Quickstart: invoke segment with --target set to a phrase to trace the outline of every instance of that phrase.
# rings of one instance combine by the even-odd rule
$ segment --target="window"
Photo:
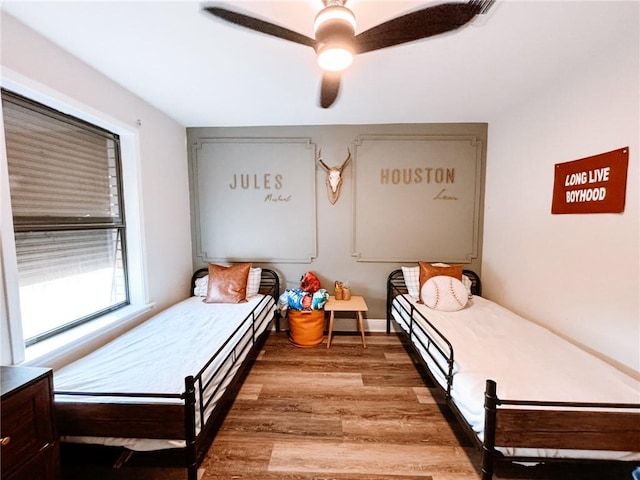
[[[124,212],[121,174],[120,141],[118,135],[2,89],[3,112],[12,210],[14,224],[23,336],[27,347],[77,325],[129,304]]]

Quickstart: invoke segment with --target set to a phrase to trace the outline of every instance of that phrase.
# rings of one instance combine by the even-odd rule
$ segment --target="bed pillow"
[[[419,262],[420,272],[419,276],[420,286],[420,296],[419,301],[424,303],[422,296],[422,288],[429,279],[436,276],[449,276],[457,279],[461,281],[462,279],[462,275],[463,265],[451,265],[440,263],[433,264],[425,262]]]
[[[448,312],[458,311],[465,307],[469,298],[467,289],[462,281],[447,275],[432,276],[421,288],[421,296],[425,305],[431,309]]]
[[[248,299],[258,294],[260,286],[262,270],[260,267],[250,268],[247,284],[246,298]]]
[[[202,300],[206,303],[239,303],[246,302],[247,292],[247,285],[251,263],[242,263],[229,266],[223,266],[215,264],[209,264],[208,269],[208,281],[207,296]]]
[[[202,297],[207,297],[208,281],[208,275],[204,276],[196,279],[193,294],[193,296]]]
[[[247,283],[247,287],[246,298],[248,299],[258,294],[260,286],[262,270],[260,267],[252,267],[249,272]],[[195,280],[195,284],[193,296],[206,297],[208,289],[208,274]]]
[[[408,295],[417,300],[420,298],[420,266],[401,266],[403,276],[407,290]],[[470,277],[463,273],[462,276],[462,281],[467,289],[469,298],[472,298],[472,287],[473,283]],[[434,266],[448,266],[447,264],[437,263]]]
[[[463,273],[462,278],[462,282],[466,288],[468,293],[469,298],[473,297],[472,296],[472,290],[473,282],[471,278],[467,275]]]
[[[410,267],[404,266],[400,268],[402,268],[403,276],[407,289],[408,295],[416,299],[418,299],[420,295],[420,266]]]

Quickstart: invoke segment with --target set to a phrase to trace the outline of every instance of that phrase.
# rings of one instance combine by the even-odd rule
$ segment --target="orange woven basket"
[[[289,326],[289,340],[296,346],[305,348],[310,347],[314,347],[322,343],[324,336],[324,310],[312,310],[310,311],[289,309],[287,315]]]

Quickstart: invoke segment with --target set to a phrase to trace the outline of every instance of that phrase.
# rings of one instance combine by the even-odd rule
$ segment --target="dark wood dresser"
[[[1,422],[0,426],[1,432],[0,446],[1,454],[1,471],[3,480],[60,480],[59,450],[53,413],[53,380],[52,371],[47,368],[23,367],[1,367],[0,372],[1,394]]]

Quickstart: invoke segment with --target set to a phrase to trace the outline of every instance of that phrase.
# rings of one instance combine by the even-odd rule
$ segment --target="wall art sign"
[[[555,165],[554,183],[551,214],[610,213],[622,213],[625,207],[626,189],[629,149],[627,147],[605,153]]]
[[[478,243],[481,210],[483,140],[474,135],[360,135],[354,145],[354,215],[353,254],[360,262],[414,262],[418,260],[469,263],[478,256]]]
[[[219,138],[201,138],[192,146],[191,169],[192,202],[196,256],[204,262],[254,261],[271,262],[310,262],[316,255],[316,212],[315,145],[307,138]]]

